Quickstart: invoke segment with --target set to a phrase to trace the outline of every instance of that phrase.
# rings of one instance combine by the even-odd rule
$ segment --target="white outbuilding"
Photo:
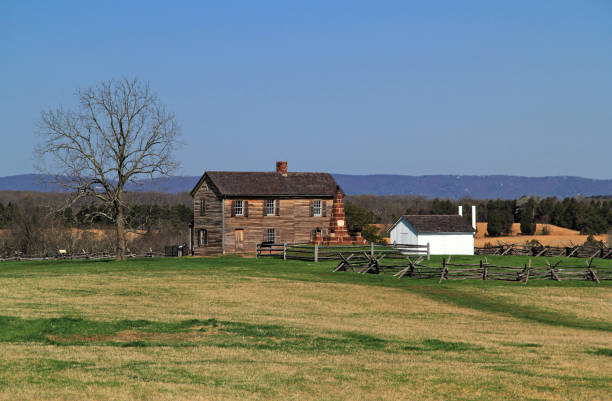
[[[474,255],[474,242],[475,228],[468,223],[462,215],[403,215],[389,228],[390,240],[391,243],[400,244],[427,245],[429,243],[431,255]],[[474,220],[473,225],[475,225],[475,211],[473,211]]]

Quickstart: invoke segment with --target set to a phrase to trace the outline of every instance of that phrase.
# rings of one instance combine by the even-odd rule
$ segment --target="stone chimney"
[[[474,230],[477,230],[477,226],[476,211],[476,207],[474,204],[472,207],[472,226]]]
[[[276,164],[276,171],[277,173],[282,175],[283,176],[287,176],[287,172],[288,170],[287,165],[287,161],[277,161]]]

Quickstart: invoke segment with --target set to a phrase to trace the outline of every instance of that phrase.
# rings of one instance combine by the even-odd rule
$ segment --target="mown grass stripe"
[[[407,290],[427,297],[433,300],[458,306],[501,315],[505,315],[524,320],[550,325],[578,329],[597,330],[601,331],[612,332],[612,323],[604,321],[582,319],[572,315],[555,311],[551,311],[529,305],[521,305],[503,300],[443,286],[434,287],[432,286],[410,286]]]

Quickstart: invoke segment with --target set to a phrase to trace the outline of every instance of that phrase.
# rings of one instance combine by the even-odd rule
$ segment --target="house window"
[[[243,201],[241,200],[236,200],[235,203],[235,215],[238,216],[243,216],[244,214],[244,208]]]
[[[205,216],[206,214],[206,202],[203,198],[200,203],[200,216]]]
[[[317,216],[318,217],[322,216],[322,201],[320,200],[315,200],[313,203],[313,216]]]
[[[207,231],[206,229],[200,229],[198,232],[198,244],[199,246],[203,246],[208,244],[208,240]]]
[[[273,243],[275,242],[276,238],[275,233],[275,229],[273,228],[268,228],[266,231],[266,238],[265,236],[266,242]]]
[[[265,209],[266,215],[275,215],[275,200],[271,199],[267,199],[265,202]]]

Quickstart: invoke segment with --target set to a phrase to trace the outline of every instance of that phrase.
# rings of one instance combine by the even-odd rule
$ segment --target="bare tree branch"
[[[169,174],[178,166],[172,152],[178,143],[179,128],[174,115],[168,112],[155,93],[151,91],[147,82],[143,84],[136,78],[102,82],[97,86],[75,92],[80,102],[76,110],[66,110],[59,108],[42,112],[39,124],[40,142],[36,149],[41,170],[54,173],[55,180],[65,188],[75,192],[66,207],[85,197],[97,198],[107,206],[111,213],[104,216],[115,222],[117,230],[117,254],[119,259],[125,259],[125,203],[122,194],[127,183]]]

